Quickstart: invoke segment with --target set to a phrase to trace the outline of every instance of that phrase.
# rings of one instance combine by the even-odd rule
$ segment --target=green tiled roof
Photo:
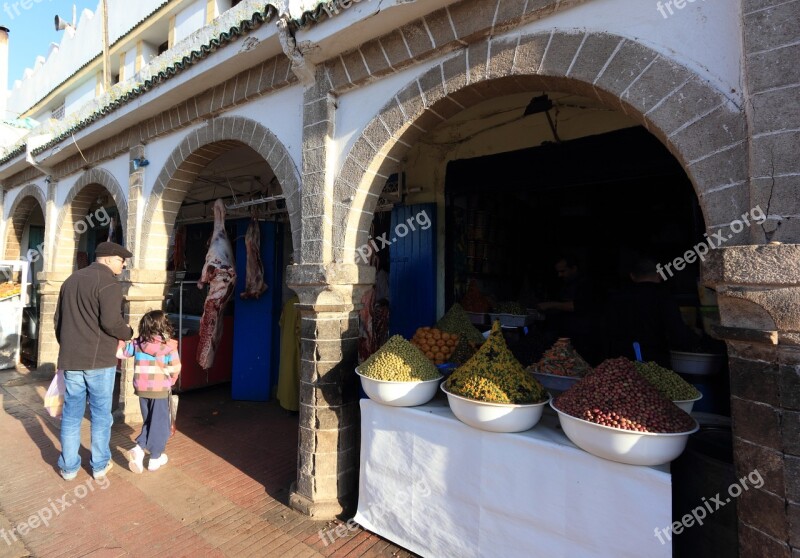
[[[142,83],[76,123],[45,144],[33,150],[33,155],[38,155],[51,148],[95,122],[201,60],[219,48],[256,28],[265,22],[271,21],[277,14],[277,9],[271,4],[267,3],[263,10],[253,13],[249,19],[242,20],[239,24],[220,34],[162,70]],[[290,25],[294,30],[311,25],[329,17],[324,7],[325,2],[319,2],[313,10],[306,11],[298,18],[290,19]],[[26,144],[22,143],[0,158],[0,166],[25,153]],[[146,18],[131,29],[132,31],[148,18]],[[75,71],[80,70],[91,62],[91,61]]]

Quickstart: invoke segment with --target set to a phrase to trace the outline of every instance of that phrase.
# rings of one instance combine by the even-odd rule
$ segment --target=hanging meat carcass
[[[205,370],[210,369],[213,364],[216,351],[223,332],[223,311],[234,290],[236,275],[232,247],[225,230],[225,206],[221,199],[217,199],[214,205],[214,230],[211,237],[202,273],[197,285],[201,289],[209,284],[209,290],[204,305],[204,309],[200,324],[199,341],[196,355],[198,364]]]
[[[173,269],[176,271],[185,271],[185,255],[187,235],[186,225],[180,225],[175,232],[175,238],[172,258],[173,262]]]
[[[245,290],[239,295],[243,299],[258,299],[268,287],[264,281],[264,270],[260,252],[260,229],[258,221],[253,217],[248,226],[245,237],[246,257],[247,255],[246,267]]]

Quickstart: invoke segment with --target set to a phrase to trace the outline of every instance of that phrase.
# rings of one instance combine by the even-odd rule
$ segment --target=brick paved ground
[[[111,446],[115,465],[104,484],[93,480],[88,469],[89,421],[83,421],[83,468],[74,482],[63,482],[55,465],[59,452],[58,423],[42,411],[42,399],[48,383],[23,369],[0,371],[0,446],[3,459],[0,468],[0,557],[73,557],[112,558],[121,556],[296,557],[331,556],[336,558],[392,556],[411,557],[410,553],[369,532],[358,530],[326,547],[318,533],[341,523],[313,521],[287,507],[288,489],[296,474],[297,418],[284,413],[275,403],[231,402],[228,385],[183,394],[179,408],[178,432],[166,446],[170,461],[162,470],[135,475],[128,470],[125,454],[137,432],[123,424],[113,426]],[[25,521],[32,528],[11,530]],[[37,514],[48,523],[27,519]]]

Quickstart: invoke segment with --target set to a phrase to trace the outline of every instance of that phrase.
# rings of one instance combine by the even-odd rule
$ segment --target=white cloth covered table
[[[424,406],[406,408],[385,406],[363,398],[361,402],[361,455],[358,510],[355,519],[363,527],[421,556],[434,558],[503,557],[588,558],[592,557],[671,558],[672,546],[665,536],[663,545],[655,535],[655,528],[667,528],[671,523],[671,476],[667,467],[643,467],[617,463],[592,456],[572,444],[559,429],[557,416],[548,409],[532,431],[510,434],[484,432],[465,425],[454,417],[445,401],[435,400]]]

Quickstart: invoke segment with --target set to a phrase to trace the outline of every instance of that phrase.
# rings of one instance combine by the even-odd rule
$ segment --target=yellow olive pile
[[[412,338],[411,343],[420,349],[428,359],[433,361],[435,365],[442,364],[447,361],[457,346],[459,341],[459,335],[446,332],[435,328],[427,327],[420,327]]]
[[[633,363],[625,358],[607,359],[580,381],[556,398],[554,405],[561,411],[575,417],[598,424],[625,430],[655,433],[673,433],[690,431],[695,426],[695,422],[690,416],[675,405],[638,373]]]
[[[526,372],[507,347],[501,331],[499,321],[495,321],[488,339],[472,358],[462,366],[456,369],[446,382],[446,389],[451,393],[479,401],[516,404],[539,403],[548,399],[548,395],[540,383],[530,374]]]
[[[363,375],[377,380],[407,382],[411,382],[431,380],[442,377],[430,360],[416,347],[399,335],[394,335],[376,352],[363,362],[359,367],[359,372]]]
[[[654,362],[635,362],[636,370],[641,374],[655,387],[669,399],[673,401],[679,401],[692,400],[700,397],[701,393],[691,384],[687,382],[680,376],[671,370],[662,367]]]
[[[0,299],[13,296],[19,294],[21,291],[21,285],[18,283],[8,282],[0,284]]]

